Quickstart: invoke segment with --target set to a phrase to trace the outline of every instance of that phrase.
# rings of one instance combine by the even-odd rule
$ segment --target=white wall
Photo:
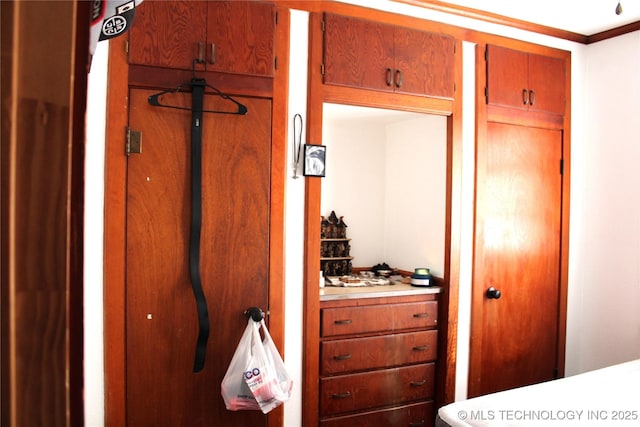
[[[446,198],[447,120],[444,116],[427,115],[407,122],[390,124],[385,131],[387,139],[385,161],[386,178],[385,199],[385,235],[384,258],[391,265],[409,271],[419,267],[430,268],[431,273],[439,277],[444,277],[445,222],[446,218]],[[421,182],[419,186],[406,184]]]
[[[640,321],[638,313],[640,297],[640,198],[638,193],[640,149],[638,113],[640,109],[640,32],[587,46],[490,24],[477,22],[392,2],[355,0],[349,2],[462,26],[572,51],[572,164],[570,260],[566,371],[568,375],[629,359],[640,357]],[[304,179],[291,179],[291,164],[287,165],[286,212],[286,301],[285,362],[296,380],[293,399],[285,405],[285,423],[287,427],[301,425],[301,403],[300,388],[302,349],[302,256]],[[102,303],[102,240],[99,231],[96,236],[87,233],[85,241],[85,366],[87,426],[103,426]],[[306,114],[306,12],[293,12],[292,19],[290,105],[289,124],[294,113]],[[457,383],[462,392],[466,370],[465,352],[468,348],[468,300],[470,296],[470,240],[463,236],[460,293],[460,314]],[[87,232],[102,226],[102,157],[87,152],[87,191],[86,210]],[[104,107],[99,105],[105,94],[90,89],[87,144],[99,152],[103,149]],[[467,163],[473,144],[473,114],[465,112],[463,116],[463,157]],[[98,60],[101,48],[106,55],[106,42],[100,42],[89,78],[105,85],[104,76],[98,77],[100,69],[106,69],[106,63]],[[465,44],[465,76],[473,67],[472,44]],[[464,206],[472,206],[472,192],[465,191],[461,201]],[[461,230],[469,230],[471,216],[462,217]],[[456,393],[456,399],[464,398],[467,393]],[[290,132],[289,152],[292,145]]]
[[[640,31],[588,46],[585,53],[584,80],[576,83],[584,95],[586,133],[582,139],[572,139],[572,181],[570,258],[571,300],[569,305],[566,370],[568,375],[594,369],[640,357],[640,167]]]
[[[382,228],[384,221],[384,197],[386,172],[384,156],[386,141],[384,124],[374,123],[369,126],[362,126],[360,121],[355,125],[341,121],[331,125],[323,124],[323,144],[327,145],[326,175],[322,182],[321,215],[328,216],[332,210],[339,216],[343,216],[347,227],[347,236],[352,239],[350,255],[354,257],[353,266],[359,267],[372,266],[383,261],[384,236]],[[377,229],[379,232],[370,232]]]
[[[88,79],[87,109],[86,118],[86,142],[84,252],[84,348],[85,362],[84,366],[85,384],[85,425],[89,427],[102,426],[104,421],[104,371],[103,320],[103,233],[105,131],[106,85],[108,58],[108,42],[102,42],[97,45]]]
[[[330,119],[325,113],[323,127],[323,144],[327,146],[327,174],[322,183],[321,213],[327,217],[332,210],[339,216],[343,216],[348,227],[347,236],[350,240],[354,267],[366,267],[385,262],[392,267],[410,271],[418,267],[428,267],[437,277],[444,277],[444,262],[446,203],[446,118],[442,116],[396,112],[392,118],[377,119],[370,116]],[[358,112],[372,110],[358,108]]]

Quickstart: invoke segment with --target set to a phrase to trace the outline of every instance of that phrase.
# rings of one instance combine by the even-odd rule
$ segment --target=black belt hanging
[[[160,96],[173,92],[179,92],[184,85],[179,86],[173,90],[166,90],[149,96],[148,101],[150,105],[157,107],[165,107],[183,110],[191,110],[192,114],[191,139],[191,224],[189,250],[189,273],[197,309],[199,330],[197,339],[193,372],[200,372],[204,367],[207,343],[210,329],[210,324],[206,299],[202,285],[200,270],[200,244],[202,220],[202,131],[203,113],[210,113],[240,115],[247,115],[247,107],[209,84],[203,79],[195,78],[195,65],[198,60],[194,60],[194,76],[188,84],[192,89],[192,108],[186,108],[181,106],[164,104],[160,100]],[[218,96],[236,105],[236,111],[228,110],[203,110],[205,88],[209,88]]]
[[[206,83],[194,81],[192,85],[192,115],[191,138],[191,223],[189,253],[189,271],[193,292],[195,297],[198,317],[199,331],[196,346],[193,372],[198,372],[203,369],[206,355],[206,350],[210,327],[207,304],[201,281],[200,266],[200,241],[202,221],[202,125],[204,92]]]

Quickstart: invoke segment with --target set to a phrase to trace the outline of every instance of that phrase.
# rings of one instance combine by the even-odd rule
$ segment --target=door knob
[[[492,287],[491,287],[487,289],[486,294],[487,298],[492,299],[499,299],[501,296],[501,291]]]

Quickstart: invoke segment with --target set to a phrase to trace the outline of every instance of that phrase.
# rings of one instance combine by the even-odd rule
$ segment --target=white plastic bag
[[[274,344],[263,320],[256,322],[250,319],[240,341],[221,385],[222,395],[228,410],[260,410],[265,414],[289,399],[292,387],[292,381]],[[265,338],[261,341],[259,328],[262,327]]]

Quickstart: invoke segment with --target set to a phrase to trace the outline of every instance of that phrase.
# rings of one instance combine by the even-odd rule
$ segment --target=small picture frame
[[[326,168],[326,146],[321,145],[305,144],[304,147],[304,152],[303,175],[306,176],[324,177]]]

